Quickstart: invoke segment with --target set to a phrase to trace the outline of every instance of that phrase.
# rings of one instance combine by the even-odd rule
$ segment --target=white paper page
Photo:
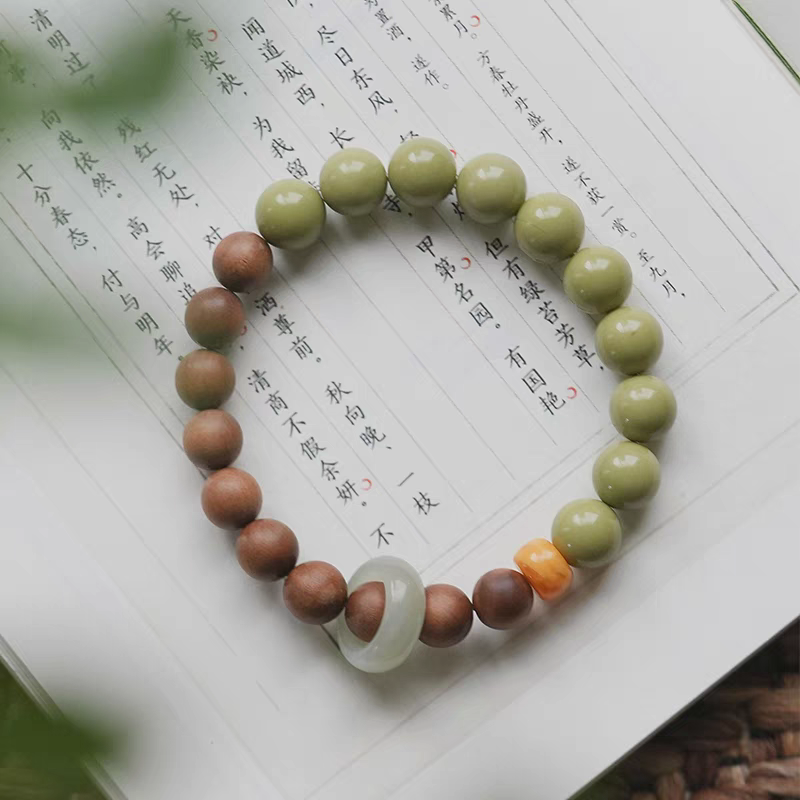
[[[108,360],[78,366],[40,364],[12,349],[2,355],[7,375],[41,417],[3,431],[3,443],[69,521],[69,530],[163,641],[226,722],[251,761],[287,796],[385,796],[512,699],[515,691],[552,673],[563,656],[590,645],[609,610],[647,591],[647,584],[621,567],[619,594],[598,580],[564,607],[559,632],[539,631],[553,649],[532,674],[499,677],[493,655],[509,638],[482,629],[452,655],[421,651],[395,676],[363,676],[346,667],[325,634],[295,624],[280,606],[279,593],[257,585],[238,571],[228,540],[203,520],[198,501],[201,480],[180,453],[180,430],[189,413],[173,393],[177,357],[192,348],[180,321],[189,294],[211,283],[210,251],[222,235],[252,224],[253,202],[267,182],[293,173],[314,181],[325,158],[346,142],[372,149],[385,160],[404,135],[435,135],[453,148],[459,163],[487,149],[505,152],[524,165],[531,192],[559,189],[577,200],[586,214],[589,238],[621,249],[636,268],[634,298],[661,319],[668,342],[657,372],[675,384],[684,414],[661,452],[665,482],[656,503],[632,523],[645,550],[679,513],[798,417],[790,392],[771,399],[770,414],[757,416],[762,389],[777,364],[796,363],[787,306],[798,290],[779,253],[774,259],[686,154],[655,135],[635,96],[584,39],[605,20],[582,22],[570,5],[502,3],[488,10],[458,2],[183,2],[170,18],[148,1],[50,3],[44,24],[31,3],[14,1],[1,19],[9,40],[40,44],[48,58],[28,81],[78,81],[104,59],[108,30],[153,21],[172,26],[188,51],[192,89],[154,112],[92,130],[52,108],[25,134],[3,142],[0,209],[4,252],[31,268],[12,278],[20,293],[46,286],[55,307],[91,335]],[[246,445],[240,463],[262,482],[266,513],[288,522],[301,537],[304,558],[330,559],[347,574],[369,556],[387,551],[411,560],[429,582],[447,578],[467,589],[488,567],[508,564],[519,543],[546,532],[553,513],[564,501],[590,492],[590,458],[613,437],[606,406],[616,380],[593,356],[593,324],[565,300],[557,274],[534,266],[516,251],[508,226],[485,230],[461,220],[451,197],[433,213],[412,212],[389,195],[381,211],[355,224],[330,215],[324,243],[302,256],[278,255],[275,280],[248,300],[249,326],[234,355],[239,384],[229,408],[244,424]],[[89,489],[42,462],[54,443],[29,446],[44,418],[95,487]],[[87,499],[97,493],[108,499],[115,525],[82,522]],[[722,408],[707,402],[712,373],[717,384],[735,388]],[[744,382],[735,364],[758,337]],[[769,349],[765,320],[773,320],[781,344]],[[479,699],[464,690],[468,676],[487,690]],[[709,547],[726,529],[720,522],[697,550]],[[516,647],[519,670],[526,666],[524,647]],[[651,574],[653,588],[669,574]]]

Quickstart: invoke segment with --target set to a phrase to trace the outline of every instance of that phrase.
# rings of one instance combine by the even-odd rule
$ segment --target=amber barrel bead
[[[299,543],[293,531],[283,523],[272,519],[256,519],[242,530],[236,541],[236,553],[239,564],[246,573],[252,577],[269,581],[275,581],[286,577],[295,567],[299,554]]]
[[[321,561],[309,561],[295,567],[289,574],[284,584],[283,591],[284,602],[289,611],[298,619],[307,624],[322,625],[335,619],[343,609],[347,600],[347,583],[339,570],[331,564]]]
[[[239,231],[228,235],[219,242],[214,251],[212,259],[213,271],[218,281],[228,290],[241,293],[251,291],[269,275],[273,267],[273,258],[271,249],[265,240],[257,234],[246,231]]]
[[[210,287],[199,292],[193,296],[187,305],[185,313],[185,324],[187,332],[192,339],[201,346],[214,350],[229,346],[242,334],[245,324],[245,315],[242,302],[233,292],[221,287]]]
[[[485,625],[491,628],[503,630],[514,628],[525,622],[531,610],[534,598],[532,589],[521,573],[514,570],[499,567],[484,574],[475,585],[472,601],[476,614]]]
[[[553,601],[565,593],[571,585],[573,578],[573,572],[566,560],[552,543],[545,539],[539,538],[531,541],[518,550],[514,558],[516,564],[536,593],[546,601]]]
[[[177,392],[184,403],[197,410],[216,408],[228,400],[235,388],[235,373],[232,365],[224,355],[208,350],[195,350],[182,358],[176,370],[175,383]]]
[[[198,413],[185,425],[183,437],[183,445],[187,456],[191,462],[202,469],[215,470],[229,466],[240,454],[243,443],[243,435],[240,425],[233,416],[222,410],[210,409]]]
[[[249,524],[257,517],[262,505],[262,492],[257,482],[248,472],[232,467],[228,467],[211,474],[206,480],[201,495],[202,508],[208,519],[215,525],[223,529],[236,530]]]

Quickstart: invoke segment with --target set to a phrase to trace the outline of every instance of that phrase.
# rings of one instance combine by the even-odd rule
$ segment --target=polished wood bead
[[[245,314],[242,302],[233,292],[221,287],[211,287],[196,293],[190,300],[185,310],[185,324],[187,332],[192,339],[200,345],[213,350],[227,347],[242,334],[245,324]]]
[[[273,257],[271,249],[265,240],[257,234],[245,230],[230,234],[221,240],[214,250],[212,261],[214,274],[221,285],[233,292],[249,292],[265,279],[271,272],[273,265]]]
[[[240,565],[245,572],[252,577],[270,581],[275,581],[286,577],[295,567],[299,554],[299,542],[290,528],[281,522],[271,519],[256,519],[242,530],[236,541],[236,554]]]
[[[177,392],[184,403],[197,410],[216,408],[228,400],[235,388],[235,373],[232,365],[224,355],[208,350],[195,350],[182,358],[176,370],[175,383]]]
[[[284,584],[283,595],[285,605],[296,618],[305,623],[319,625],[327,623],[336,618],[343,609],[347,600],[347,584],[339,570],[329,563],[320,561],[310,561],[296,566],[289,574]]]
[[[533,604],[533,592],[529,584],[519,572],[510,569],[498,568],[488,572],[479,579],[475,586],[472,600],[475,611],[481,621],[490,628],[504,630],[513,628],[525,622]]]
[[[232,467],[227,467],[211,474],[206,480],[201,495],[202,508],[209,520],[218,527],[231,530],[242,528],[250,523],[257,517],[262,505],[262,492],[256,480],[248,472]]]
[[[426,608],[423,626],[419,639],[429,647],[446,648],[459,643],[468,635],[473,623],[473,606],[466,594],[457,587],[447,584],[434,584],[426,588]]]
[[[185,425],[183,436],[183,445],[187,456],[191,462],[202,469],[215,470],[229,466],[240,454],[243,443],[243,435],[240,425],[233,416],[223,410],[209,409],[198,413]]]
[[[370,642],[376,634],[382,619],[385,607],[385,588],[383,583],[379,581],[372,581],[364,584],[354,591],[348,599],[345,609],[345,620],[352,633],[364,642]]]

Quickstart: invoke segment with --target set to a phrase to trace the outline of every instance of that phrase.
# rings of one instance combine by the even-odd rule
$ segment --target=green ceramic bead
[[[612,560],[620,550],[622,539],[622,531],[620,523],[614,511],[607,504],[595,499],[581,499],[569,503],[560,510],[553,521],[551,538],[554,545],[571,566],[588,568],[603,566]]]
[[[582,249],[569,261],[564,274],[563,283],[566,294],[580,309],[587,313],[594,314],[606,313],[621,306],[629,295],[632,285],[632,272],[629,264],[622,254],[612,248],[601,246],[594,246]]]
[[[642,309],[631,307],[622,307],[613,311],[603,318],[596,328],[595,342],[598,355],[605,365],[625,375],[635,375],[646,371],[658,360],[663,348],[663,336],[660,324],[652,315]]]
[[[585,222],[579,207],[568,197],[555,193],[545,193],[528,198],[518,212],[514,227],[515,235],[520,248],[534,260],[546,263],[553,263],[562,261],[574,255],[580,247],[585,231]]]
[[[342,149],[326,161],[320,173],[320,191],[324,200],[334,211],[347,216],[364,216],[370,213],[380,204],[384,197],[387,183],[386,171],[377,156],[366,150],[354,147]]]
[[[452,189],[456,179],[456,166],[454,157],[445,145],[431,138],[419,137],[412,137],[399,146],[390,160],[388,172],[389,182],[398,197],[412,207],[432,207],[446,197]]]
[[[647,374],[626,379],[618,385],[612,395],[610,403],[610,415],[613,425],[621,435],[634,442],[647,442],[655,440],[671,428],[677,415],[677,404],[674,394],[668,385],[658,378]]]
[[[639,444],[626,441],[613,444],[601,453],[596,460],[593,469],[592,477],[595,490],[602,501],[613,508],[623,509],[634,508],[642,505],[656,494],[660,484],[660,468],[658,460],[651,451]]]
[[[271,244],[277,247],[290,250],[300,250],[311,246],[320,238],[324,225],[326,214],[325,206],[319,193],[310,185],[300,180],[289,178],[272,183],[259,197],[256,207],[256,223],[262,237]]]
[[[476,157],[467,162],[458,175],[456,186],[458,203],[468,217],[478,223],[486,225],[495,224],[508,220],[516,214],[524,202],[526,194],[526,179],[521,167],[512,159],[496,153],[488,153]]]

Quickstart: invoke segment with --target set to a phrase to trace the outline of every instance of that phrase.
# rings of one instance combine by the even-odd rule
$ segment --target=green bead
[[[603,318],[596,329],[595,342],[598,355],[605,365],[625,375],[635,375],[646,371],[656,363],[663,349],[663,336],[660,324],[652,315],[642,309],[626,306],[613,311]]]
[[[363,216],[372,212],[384,198],[387,182],[386,172],[378,157],[366,150],[354,147],[342,149],[326,161],[320,173],[320,191],[325,202],[335,211],[341,214],[351,216]]]
[[[574,255],[580,247],[585,231],[585,222],[579,207],[568,197],[555,193],[545,193],[528,198],[518,211],[514,226],[515,236],[520,247],[528,256],[537,261],[551,263],[562,261]]]
[[[613,508],[624,509],[633,508],[642,505],[656,494],[660,484],[660,468],[658,460],[651,451],[639,444],[626,441],[613,444],[601,453],[596,460],[593,468],[592,477],[595,490],[602,501]]]
[[[648,442],[658,438],[672,427],[677,414],[677,404],[674,394],[667,384],[654,376],[642,375],[626,379],[618,385],[612,395],[610,403],[610,415],[613,425],[621,435],[634,442]]]
[[[563,283],[566,294],[580,309],[587,313],[594,314],[606,313],[621,306],[629,295],[632,285],[632,272],[629,264],[622,254],[612,248],[601,246],[594,246],[582,249],[569,261],[564,274]]]
[[[456,185],[458,203],[468,217],[478,223],[486,225],[495,224],[509,219],[514,216],[525,201],[526,191],[526,179],[521,167],[512,159],[496,153],[488,153],[472,158],[460,171]]]
[[[271,244],[277,247],[290,250],[300,250],[311,246],[320,238],[326,217],[325,205],[317,191],[310,185],[300,180],[290,178],[278,181],[270,185],[259,197],[256,207],[256,223],[262,237]]]
[[[554,545],[572,567],[597,567],[605,565],[615,557],[621,547],[622,537],[621,525],[614,511],[607,505],[597,499],[581,499],[569,503],[560,510],[553,521],[551,538]]]
[[[389,181],[398,197],[412,207],[432,207],[446,197],[451,191],[456,179],[456,167],[455,160],[450,150],[443,144],[433,139],[422,137],[412,137],[399,146],[390,160],[388,173]]]

